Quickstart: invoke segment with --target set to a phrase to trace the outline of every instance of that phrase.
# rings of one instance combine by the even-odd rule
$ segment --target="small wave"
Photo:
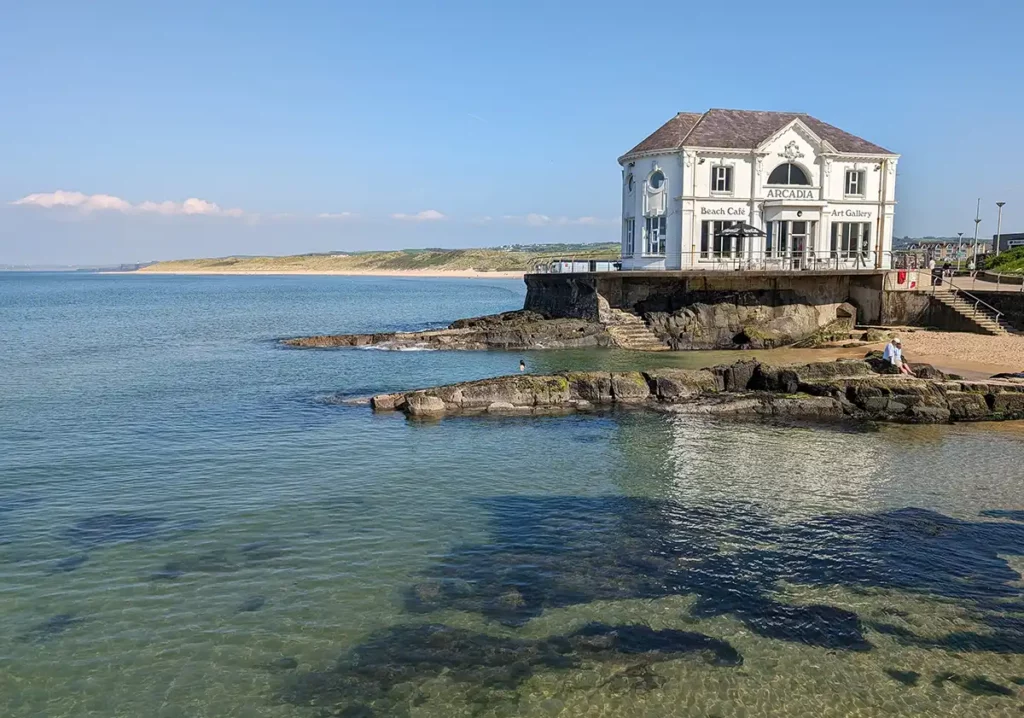
[[[433,347],[422,345],[398,345],[386,343],[379,343],[381,344],[367,345],[356,347],[359,349],[366,350],[389,351],[401,351],[405,352],[418,351],[438,351]]]

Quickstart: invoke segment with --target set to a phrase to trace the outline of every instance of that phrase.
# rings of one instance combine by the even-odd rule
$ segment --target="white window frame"
[[[667,225],[667,219],[665,215],[645,217],[643,256],[650,257],[664,257],[666,253]],[[652,237],[652,228],[655,230]]]
[[[866,174],[863,170],[849,169],[845,172],[844,183],[844,196],[849,197],[864,197],[864,186],[866,179]]]
[[[631,258],[635,253],[635,217],[624,218],[625,248],[625,254]]]
[[[871,252],[870,235],[871,227],[870,223],[858,222],[837,222],[832,224],[831,251],[833,258],[845,261],[858,259],[865,260]]]
[[[733,194],[733,168],[728,165],[719,164],[711,166],[711,193],[729,195]]]

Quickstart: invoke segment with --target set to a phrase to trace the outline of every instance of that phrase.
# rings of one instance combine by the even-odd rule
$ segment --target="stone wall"
[[[883,325],[918,326],[957,332],[979,332],[977,326],[926,292],[896,291],[885,291],[881,293],[882,299],[882,312],[878,323]],[[1024,331],[1024,293],[1014,292],[974,291],[973,295],[1004,313],[1008,322],[1018,329]]]
[[[1024,292],[973,291],[972,294],[1004,313],[1007,321],[1018,330],[1024,331]]]
[[[596,274],[526,274],[527,293],[524,305],[525,310],[536,312],[549,319],[558,318],[584,319],[595,322],[599,320],[599,307]]]

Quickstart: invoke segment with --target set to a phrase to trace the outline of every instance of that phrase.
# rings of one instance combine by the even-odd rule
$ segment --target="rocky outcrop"
[[[643,315],[655,335],[675,349],[772,348],[789,345],[802,341],[825,341],[836,335],[847,335],[855,327],[856,309],[850,304],[813,304],[796,301],[773,304],[762,297],[752,297],[740,292],[736,297],[712,303],[696,302],[672,312],[650,312]]]
[[[604,347],[615,345],[605,326],[596,322],[570,318],[548,319],[538,313],[523,310],[475,318],[458,320],[445,329],[414,332],[326,335],[304,337],[282,340],[285,345],[304,348],[373,347],[384,349],[510,350]]]
[[[755,362],[743,362],[700,370],[667,369],[641,372],[568,372],[547,376],[509,376],[373,397],[371,403],[376,411],[402,411],[411,417],[424,418],[463,414],[545,414],[592,410],[615,406],[642,407],[675,412],[790,417],[810,419],[861,419],[907,423],[940,423],[1024,418],[1024,379],[998,378],[982,381],[954,380],[933,369],[931,379],[876,373],[869,362],[842,360],[776,368]]]

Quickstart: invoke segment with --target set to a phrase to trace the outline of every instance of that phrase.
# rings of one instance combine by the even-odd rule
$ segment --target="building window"
[[[665,175],[660,169],[655,171],[649,176],[648,183],[651,188],[656,190],[661,188],[665,180]]]
[[[646,218],[644,242],[644,255],[660,256],[665,254],[667,228],[665,216]]]
[[[792,163],[785,163],[776,167],[769,176],[766,184],[773,185],[809,185],[811,184],[805,172],[798,166]]]
[[[724,166],[711,166],[711,191],[717,193],[732,193],[732,167]]]
[[[624,235],[625,239],[624,246],[625,248],[624,253],[628,256],[633,256],[635,251],[635,242],[634,238],[635,226],[635,222],[634,218],[628,218],[624,220]]]
[[[850,196],[864,196],[864,187],[866,176],[866,172],[855,170],[847,170],[845,174],[845,195]]]
[[[831,257],[846,260],[858,258],[864,259],[870,251],[870,223],[833,223],[831,227]]]
[[[742,256],[744,237],[722,237],[721,233],[724,229],[737,225],[737,221],[720,221],[706,220],[701,223],[701,236],[700,255],[702,259],[715,258],[729,258]]]
[[[632,193],[634,189],[634,178],[632,173],[628,173],[626,181],[626,188],[628,193]]]

